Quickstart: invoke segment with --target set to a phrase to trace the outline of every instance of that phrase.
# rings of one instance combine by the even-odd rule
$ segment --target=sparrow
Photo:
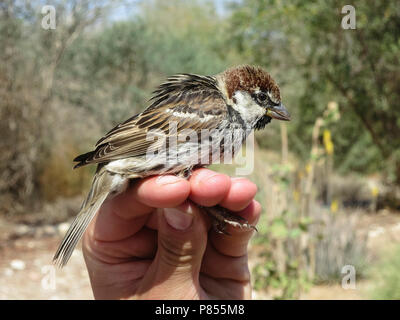
[[[242,65],[228,69],[214,76],[206,76],[191,74],[179,74],[170,77],[154,91],[148,107],[142,112],[117,125],[98,141],[93,151],[80,155],[74,159],[76,163],[75,168],[90,164],[98,164],[91,188],[78,213],[58,248],[53,259],[54,263],[61,267],[67,263],[75,247],[93,218],[105,200],[125,191],[131,180],[156,175],[173,174],[188,178],[192,170],[223,160],[236,153],[252,131],[262,129],[273,119],[290,121],[290,115],[282,103],[279,87],[268,73],[259,66]],[[218,206],[210,208],[201,207],[212,217],[214,229],[218,232],[226,233],[225,228],[227,224],[237,227],[255,228],[242,218]]]

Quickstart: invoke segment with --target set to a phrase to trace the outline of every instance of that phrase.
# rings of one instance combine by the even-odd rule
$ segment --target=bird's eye
[[[268,97],[265,93],[261,92],[259,92],[256,97],[257,97],[258,102],[262,103],[266,101]]]

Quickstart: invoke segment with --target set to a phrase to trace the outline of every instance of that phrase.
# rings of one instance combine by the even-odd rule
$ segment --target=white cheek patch
[[[241,116],[244,121],[248,124],[253,125],[261,118],[265,115],[265,109],[257,104],[252,98],[249,93],[240,91],[236,91],[234,95],[233,95],[235,103],[232,106]]]

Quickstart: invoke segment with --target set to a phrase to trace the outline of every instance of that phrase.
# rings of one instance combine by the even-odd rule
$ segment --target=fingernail
[[[172,175],[166,175],[164,176],[160,176],[156,179],[156,183],[159,185],[173,184],[174,183],[181,181],[182,179],[176,176]]]
[[[242,177],[231,177],[231,180],[233,181],[237,181],[248,180],[246,178]]]
[[[217,176],[221,174],[214,172],[210,170],[206,170],[206,169],[204,170],[198,174],[197,178],[198,178],[200,182],[204,182],[208,181]]]
[[[175,229],[180,230],[182,231],[187,229],[191,226],[193,219],[193,213],[190,209],[185,212],[179,210],[175,208],[165,208],[163,209],[165,218],[168,224]]]

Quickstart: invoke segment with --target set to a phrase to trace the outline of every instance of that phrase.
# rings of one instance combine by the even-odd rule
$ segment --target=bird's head
[[[279,87],[272,78],[266,71],[259,67],[245,65],[229,69],[218,75],[217,77],[219,85],[227,101],[235,111],[239,113],[242,119],[245,121],[246,125],[256,129],[261,129],[273,119],[289,121],[291,116],[282,103],[281,100]]]

